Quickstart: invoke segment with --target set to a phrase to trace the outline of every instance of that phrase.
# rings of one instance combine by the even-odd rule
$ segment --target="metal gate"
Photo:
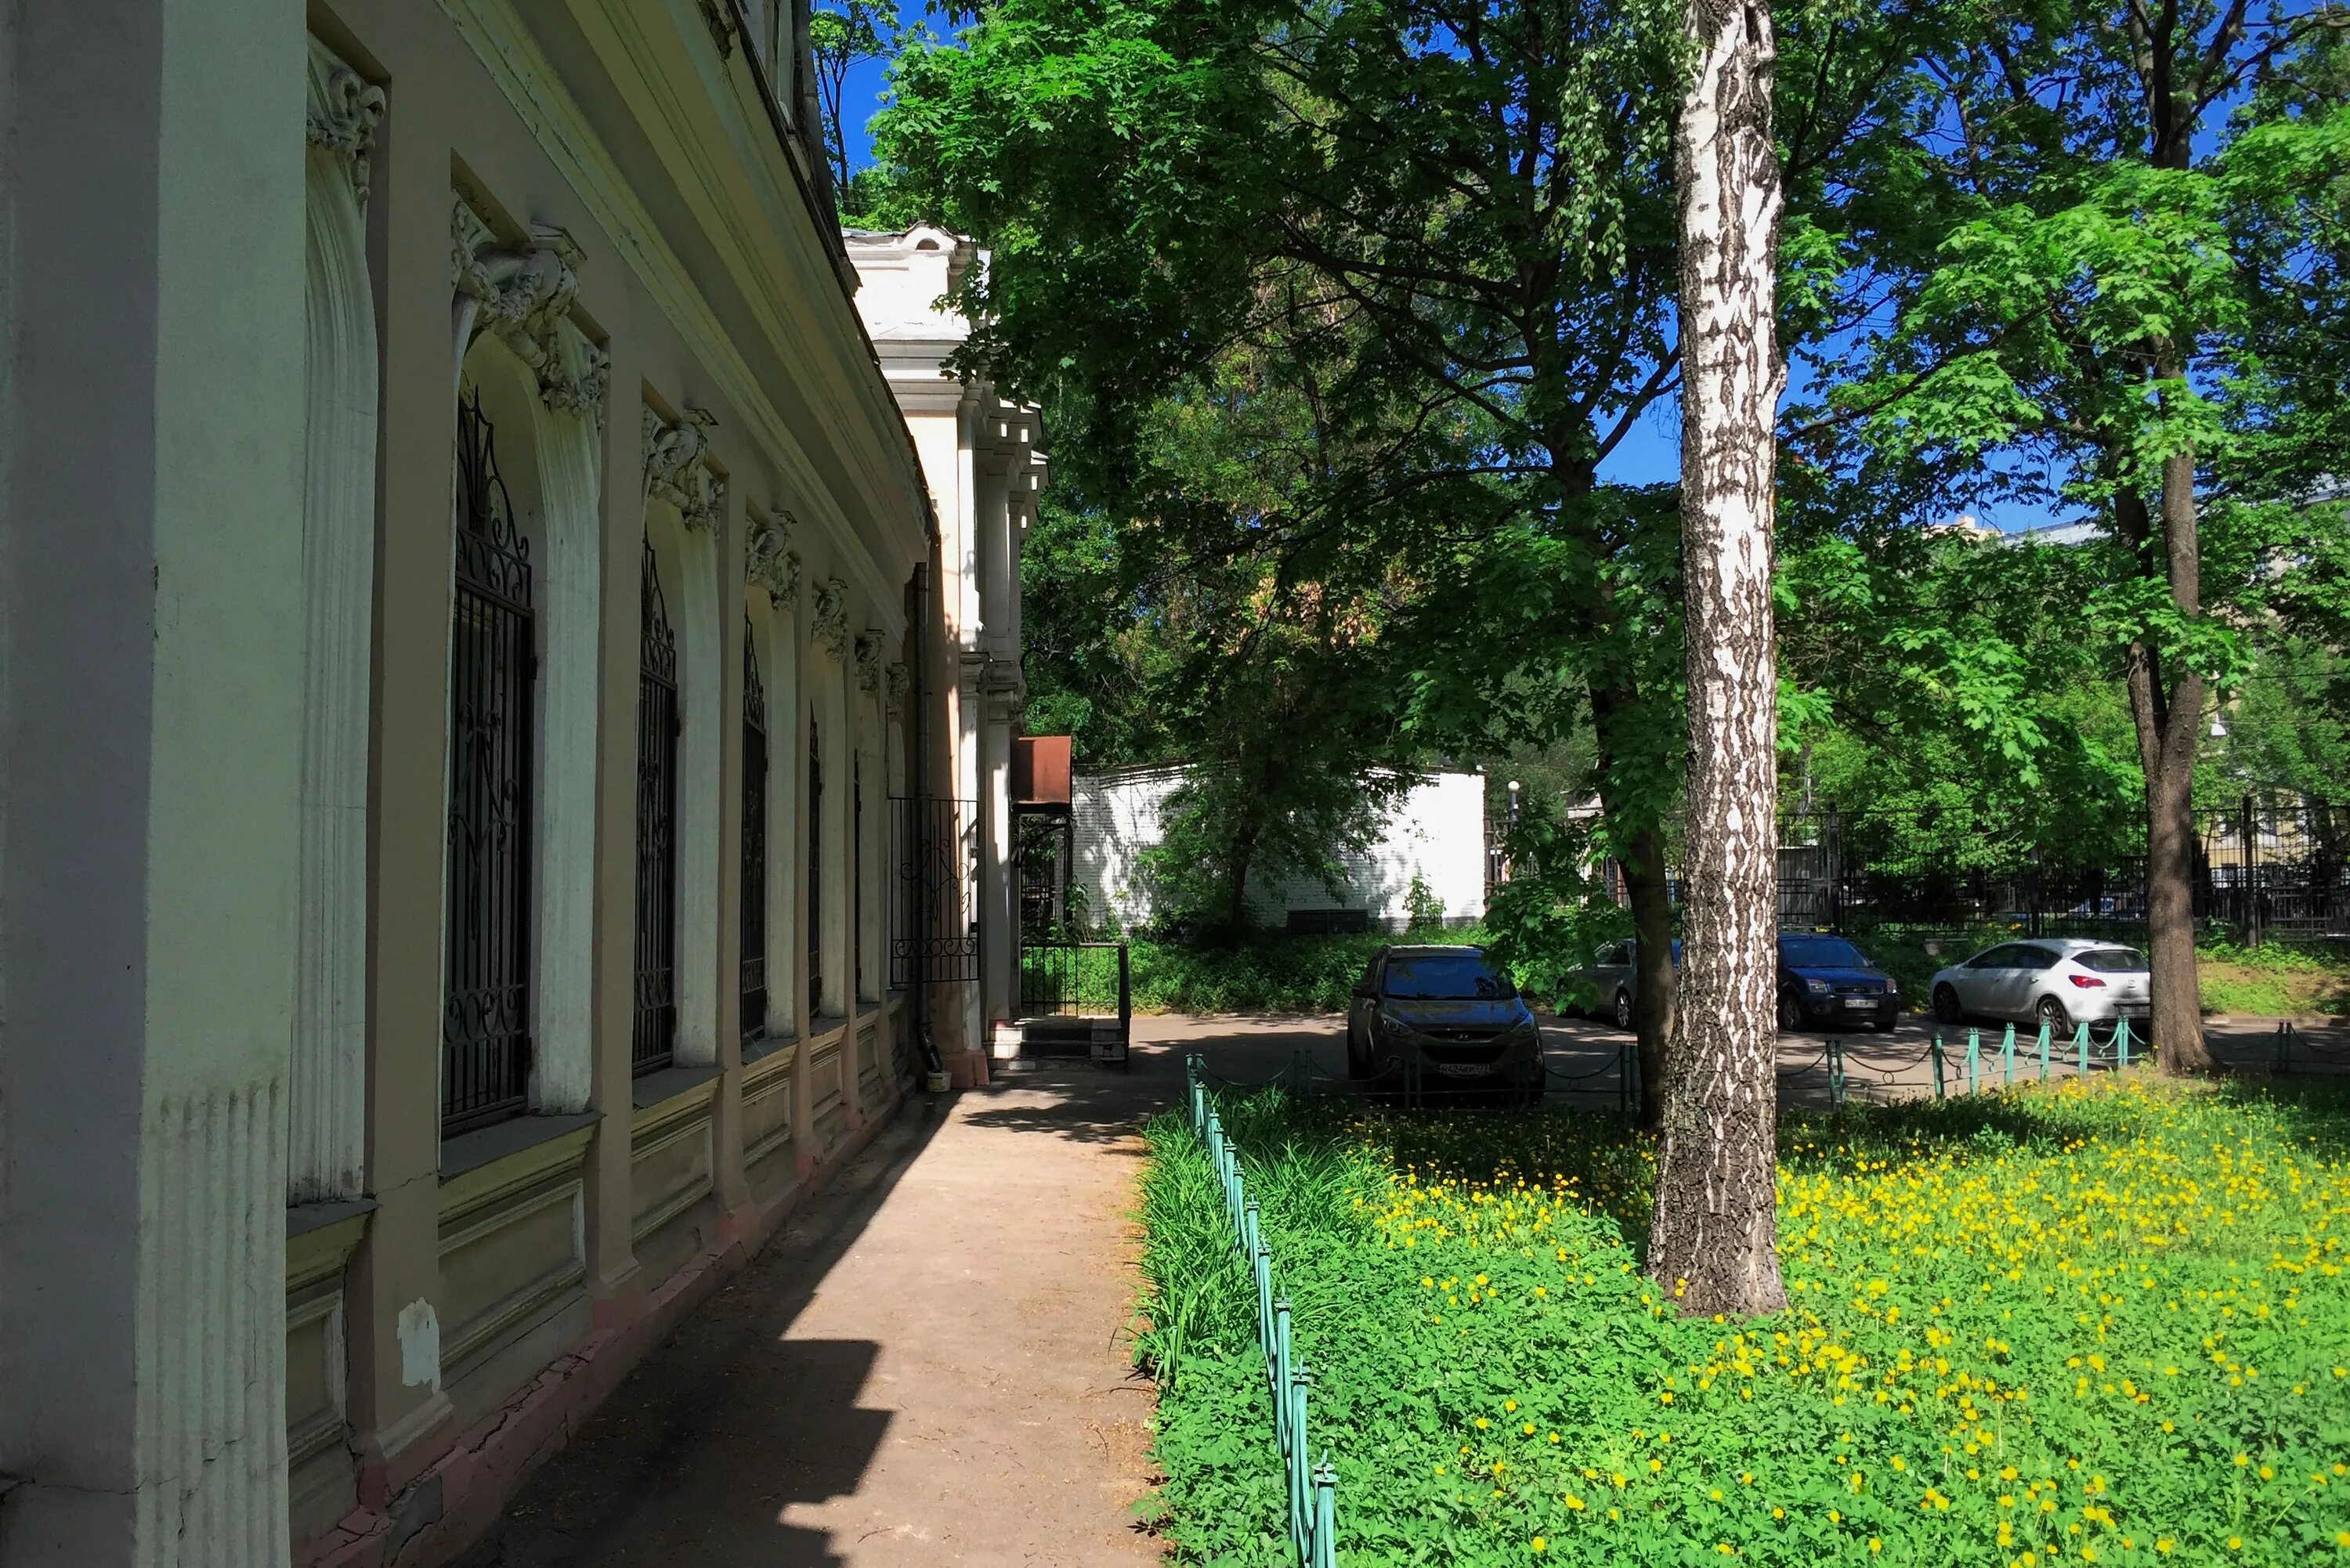
[[[680,730],[675,638],[668,618],[656,559],[648,538],[643,548],[636,839],[636,926],[630,1071],[639,1075],[671,1064],[676,1028],[676,863],[677,742]]]
[[[977,803],[943,797],[890,797],[891,868],[889,920],[889,982],[892,988],[928,983],[973,983],[979,980],[981,954],[977,923]]]
[[[768,789],[767,708],[751,625],[746,618],[743,628],[743,701],[742,762],[741,861],[739,884],[739,947],[740,1033],[748,1041],[764,1033],[768,1008],[766,972],[766,805]]]
[[[530,1066],[529,994],[532,681],[536,664],[532,566],[495,462],[493,427],[482,413],[478,390],[461,400],[458,412],[459,513],[455,533],[451,668],[442,1116],[444,1134],[504,1118],[523,1109]]]

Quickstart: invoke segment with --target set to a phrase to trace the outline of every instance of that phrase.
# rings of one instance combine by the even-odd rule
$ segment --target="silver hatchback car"
[[[2149,1013],[2148,967],[2144,952],[2106,940],[2037,938],[1998,944],[1934,974],[1930,998],[1937,1019],[1951,1025],[1977,1016],[2018,1023],[2046,1022],[2060,1034],[2070,1033],[2077,1021],[2107,1025],[2121,1018],[2142,1023]]]

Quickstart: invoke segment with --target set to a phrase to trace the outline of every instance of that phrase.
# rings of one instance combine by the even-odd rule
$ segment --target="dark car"
[[[1898,981],[1875,965],[1847,939],[1834,934],[1781,932],[1777,940],[1778,1019],[1783,1032],[1812,1025],[1862,1023],[1881,1031],[1893,1027],[1901,1004]]]
[[[1396,946],[1381,950],[1354,986],[1347,1019],[1347,1060],[1350,1077],[1378,1081],[1401,1079],[1406,1063],[1417,1055],[1423,1066],[1425,1089],[1506,1090],[1517,1095],[1539,1094],[1542,1084],[1542,1048],[1538,1025],[1511,981],[1487,962],[1481,949],[1469,946]]]
[[[1638,940],[1629,937],[1603,944],[1596,950],[1592,964],[1569,972],[1568,984],[1578,992],[1583,1004],[1596,1015],[1612,1020],[1620,1030],[1633,1029],[1633,1002],[1637,994]],[[1671,942],[1671,961],[1677,970],[1681,961],[1681,942],[1677,939]]]

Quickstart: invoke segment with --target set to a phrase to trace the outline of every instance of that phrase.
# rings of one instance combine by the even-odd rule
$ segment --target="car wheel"
[[[1804,1022],[1801,1003],[1795,993],[1791,991],[1783,990],[1779,994],[1777,1005],[1777,1024],[1783,1033],[1792,1033],[1801,1029]]]
[[[1953,987],[1946,983],[1935,986],[1932,995],[1932,1004],[1935,1016],[1941,1023],[1954,1025],[1963,1021],[1964,1013],[1958,996]]]
[[[1628,991],[1619,988],[1615,997],[1613,1010],[1614,1023],[1618,1029],[1628,1032],[1635,1028],[1633,1002]]]
[[[2038,1018],[2050,1027],[2053,1035],[2066,1036],[2072,1033],[2074,1025],[2071,1016],[2059,999],[2051,995],[2041,998],[2036,1010]]]

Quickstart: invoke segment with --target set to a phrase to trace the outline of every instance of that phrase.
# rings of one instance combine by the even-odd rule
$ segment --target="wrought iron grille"
[[[493,431],[475,390],[461,400],[458,414],[458,514],[455,530],[451,665],[442,1117],[444,1135],[517,1115],[525,1106],[531,1056],[529,984],[531,743],[536,646],[530,543],[519,532],[495,460]]]
[[[862,921],[863,801],[860,753],[852,753],[852,775],[851,779],[852,828],[848,851],[851,962],[850,970],[852,987],[860,997],[866,994],[867,979],[863,965],[864,948]]]
[[[768,1008],[766,972],[766,805],[768,772],[766,702],[750,624],[743,626],[743,717],[740,906],[740,1027],[744,1039],[755,1038],[764,1032]]]
[[[894,989],[921,983],[967,983],[978,981],[981,953],[977,925],[977,802],[924,796],[890,798],[891,856],[889,982]]]
[[[676,1029],[676,867],[677,742],[680,729],[675,635],[669,621],[655,556],[648,538],[643,548],[642,575],[636,843],[636,920],[631,1069],[638,1075],[667,1066],[673,1061]]]
[[[823,785],[819,729],[812,713],[808,729],[807,773],[806,907],[806,987],[808,1012],[811,1017],[822,1012],[822,974],[823,969],[821,867],[823,802]]]

